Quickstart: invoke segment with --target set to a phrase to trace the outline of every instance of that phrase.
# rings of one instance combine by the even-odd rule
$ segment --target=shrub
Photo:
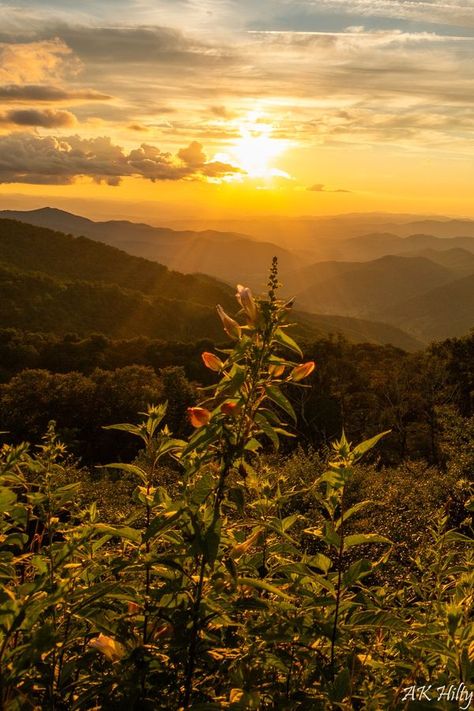
[[[404,688],[417,684],[461,682],[468,685],[474,673],[473,624],[469,613],[473,597],[472,538],[448,529],[445,517],[433,523],[431,543],[413,562],[420,574],[407,575],[396,590],[374,583],[374,573],[387,562],[393,542],[379,533],[351,532],[349,523],[371,503],[354,499],[352,492],[360,460],[378,441],[382,434],[353,447],[344,436],[333,445],[327,466],[316,460],[313,479],[306,461],[303,486],[296,471],[291,477],[278,476],[262,454],[263,441],[278,449],[280,437],[292,436],[283,420],[294,421],[294,412],[284,389],[300,386],[315,364],[299,364],[299,348],[289,335],[286,321],[291,307],[276,299],[276,269],[274,264],[267,300],[254,300],[249,289],[237,288],[244,324],[219,311],[224,330],[236,343],[231,350],[202,354],[205,365],[220,378],[188,412],[194,431],[186,441],[174,438],[164,422],[166,404],[148,407],[139,424],[114,424],[113,428],[139,439],[143,449],[137,461],[109,465],[136,481],[130,513],[122,521],[99,520],[95,503],[80,511],[78,484],[68,482],[69,465],[52,429],[38,452],[32,453],[26,445],[2,450],[0,475],[1,537],[0,690],[3,708],[100,709],[250,709],[405,708]],[[163,474],[172,459],[179,468],[179,481],[166,487]],[[376,560],[352,554],[373,544],[381,547]],[[306,502],[300,511],[294,502]]]

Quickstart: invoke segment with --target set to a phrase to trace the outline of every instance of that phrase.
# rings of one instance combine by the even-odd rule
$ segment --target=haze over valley
[[[248,233],[215,230],[179,230],[125,221],[100,222],[52,208],[30,211],[0,211],[0,259],[25,269],[25,248],[10,239],[8,249],[6,232],[13,226],[3,220],[13,220],[108,244],[128,254],[148,260],[141,268],[152,269],[151,261],[183,274],[201,274],[214,278],[215,291],[204,305],[209,306],[220,282],[222,293],[231,293],[229,287],[243,280],[257,292],[264,288],[271,259],[277,256],[283,295],[294,298],[298,309],[323,318],[323,331],[349,333],[338,316],[374,323],[371,329],[355,328],[350,338],[374,340],[402,345],[401,331],[407,337],[403,345],[410,348],[444,338],[466,335],[474,322],[474,220],[418,219],[403,215],[397,221],[384,215],[361,215],[280,221],[292,235],[291,245],[276,232],[274,242],[266,240],[275,224],[273,219],[259,221],[257,235],[252,228],[252,221],[240,221],[238,228],[247,227]],[[46,232],[30,233],[29,267],[35,271],[52,270],[49,258],[41,265],[40,252],[55,252]],[[171,282],[166,289],[167,299],[196,301],[193,280],[181,278],[184,289]],[[107,282],[107,270],[93,261],[76,277]],[[64,241],[64,245],[75,246],[76,256],[71,255],[71,267],[77,267],[77,258],[88,243]],[[119,279],[121,288],[136,289],[136,276]],[[156,295],[164,296],[164,286],[157,281]],[[381,323],[396,330],[382,332]],[[175,335],[182,335],[177,318]],[[72,276],[54,271],[50,276]],[[213,332],[204,330],[201,335],[209,336]],[[132,326],[135,334],[139,320]]]

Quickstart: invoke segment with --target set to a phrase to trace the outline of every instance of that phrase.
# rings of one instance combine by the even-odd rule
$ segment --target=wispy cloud
[[[320,11],[324,8],[330,11],[353,15],[357,14],[363,17],[376,17],[415,20],[452,26],[465,26],[474,27],[474,8],[472,0],[308,0],[303,4],[310,8],[314,8]]]
[[[7,84],[0,87],[0,100],[3,102],[21,103],[22,102],[63,102],[72,103],[78,101],[106,101],[112,98],[109,94],[87,89],[68,89],[58,86],[47,84]]]
[[[337,193],[351,193],[352,191],[346,189],[336,188],[330,188],[324,184],[318,183],[307,188],[307,190],[314,192]]]

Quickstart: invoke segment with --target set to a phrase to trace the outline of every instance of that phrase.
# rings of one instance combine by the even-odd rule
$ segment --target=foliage
[[[377,573],[386,564],[395,543],[379,532],[353,531],[351,524],[371,503],[353,497],[361,459],[378,444],[383,432],[353,447],[344,434],[332,446],[327,464],[319,458],[312,478],[306,462],[304,482],[279,475],[263,452],[264,442],[277,449],[291,434],[297,418],[289,395],[290,387],[305,392],[304,380],[315,368],[313,361],[300,363],[301,351],[288,332],[289,305],[277,300],[276,264],[270,275],[268,299],[255,300],[249,290],[238,286],[237,298],[242,309],[238,322],[219,309],[222,324],[234,347],[202,354],[202,360],[219,382],[202,390],[203,401],[187,410],[194,431],[186,439],[176,439],[165,422],[166,404],[146,407],[139,424],[118,424],[107,430],[132,435],[143,446],[139,457],[131,463],[115,462],[107,468],[135,482],[132,506],[115,520],[103,520],[94,502],[81,509],[80,484],[71,481],[71,468],[52,426],[37,453],[23,445],[2,447],[0,467],[1,543],[0,691],[2,708],[89,709],[247,709],[280,710],[405,708],[402,689],[413,684],[472,683],[474,675],[472,604],[473,594],[472,537],[449,528],[446,516],[434,521],[424,552],[413,556],[412,569],[394,590],[377,583]],[[171,465],[179,470],[179,480],[168,487],[165,474]],[[443,701],[429,708],[450,708]]]
[[[59,422],[61,437],[75,453],[88,463],[106,462],[110,458],[129,458],[135,456],[138,450],[138,443],[121,441],[102,428],[118,418],[126,420],[132,418],[150,402],[165,398],[169,400],[168,421],[174,429],[181,428],[184,435],[190,429],[183,426],[182,413],[194,398],[194,390],[186,380],[180,368],[165,368],[156,375],[151,368],[142,366],[129,366],[111,371],[97,369],[87,376],[74,372],[59,374],[41,370],[25,369],[0,388],[0,425],[16,443],[26,439],[38,441],[51,418]]]

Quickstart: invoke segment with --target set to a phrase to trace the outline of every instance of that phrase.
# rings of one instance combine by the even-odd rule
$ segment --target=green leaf
[[[351,507],[346,511],[344,512],[343,517],[338,519],[335,524],[337,530],[340,526],[342,522],[347,520],[353,515],[364,509],[371,504],[375,503],[370,500],[365,500],[358,503]]]
[[[351,685],[351,674],[348,668],[345,667],[340,670],[335,679],[333,684],[332,693],[332,697],[333,701],[342,701],[349,694]]]
[[[94,528],[99,532],[107,534],[111,536],[116,536],[137,543],[141,543],[142,537],[141,532],[137,530],[130,527],[115,527],[110,525],[99,523],[100,524],[95,524]]]
[[[203,542],[203,551],[206,559],[211,565],[216,560],[221,538],[220,532],[221,528],[221,522],[220,520],[206,531]]]
[[[118,423],[120,424],[115,424],[107,426],[103,426],[102,429],[108,430],[112,430],[123,431],[137,436],[142,439],[146,439],[144,435],[143,431],[141,427],[133,424],[127,423]]]
[[[138,477],[143,483],[147,483],[148,477],[147,473],[140,467],[136,465],[124,463],[112,463],[104,465],[99,466],[96,468],[101,468],[118,470],[126,472]]]
[[[7,487],[0,487],[0,510],[2,513],[7,511],[15,504],[17,499],[16,494],[12,490]]]
[[[290,402],[286,396],[282,393],[278,387],[274,386],[266,386],[266,393],[269,398],[290,416],[295,423],[297,418],[293,408]]]
[[[364,559],[360,559],[351,565],[348,569],[343,575],[343,585],[348,587],[359,581],[362,578],[369,574],[372,570],[372,564],[370,560]]]
[[[262,446],[260,442],[256,439],[255,438],[251,438],[245,445],[244,449],[251,452],[256,453],[260,450]]]
[[[289,600],[293,599],[277,587],[263,580],[245,577],[241,577],[237,579],[237,584],[243,585],[257,589],[266,591],[285,599]]]
[[[277,452],[279,449],[279,438],[271,424],[267,420],[262,414],[255,414],[255,421],[258,425],[264,434],[269,438]]]
[[[383,543],[387,544],[392,545],[392,541],[385,537],[377,534],[370,533],[368,534],[356,534],[345,537],[344,542],[344,550],[346,550],[350,547],[357,545],[369,544],[374,543]]]
[[[474,539],[470,536],[467,536],[458,532],[454,530],[449,530],[444,537],[444,540],[448,542],[459,542],[468,543],[472,545]]]
[[[276,341],[290,350],[298,354],[300,358],[303,358],[303,354],[300,348],[293,338],[291,338],[283,328],[277,328],[274,335]]]
[[[382,438],[391,432],[391,430],[387,430],[369,439],[364,441],[352,449],[352,454],[354,459],[358,459],[364,454],[368,451],[372,449],[379,441]]]
[[[317,553],[307,557],[304,562],[309,566],[317,568],[326,574],[328,572],[331,566],[332,562],[330,558],[325,555],[321,553]]]
[[[224,393],[228,396],[232,396],[238,393],[245,380],[246,374],[245,368],[237,364],[234,364],[229,372],[229,379],[223,380],[218,388],[218,392]]]
[[[396,630],[406,631],[406,620],[400,619],[390,612],[383,610],[358,610],[352,613],[350,621],[353,626],[364,628],[368,628],[372,630],[378,627]]]
[[[191,499],[194,503],[198,504],[202,504],[214,489],[215,481],[212,471],[207,471],[197,480],[191,492]]]
[[[174,510],[158,514],[153,520],[152,520],[143,535],[143,542],[145,542],[153,537],[160,532],[161,533],[172,526],[181,513],[181,510]]]

